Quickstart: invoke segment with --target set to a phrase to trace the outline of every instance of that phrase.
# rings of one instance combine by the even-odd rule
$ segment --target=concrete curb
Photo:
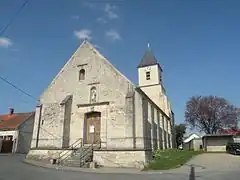
[[[24,163],[32,166],[45,168],[50,169],[55,169],[56,170],[57,165],[55,168],[54,166],[41,163],[39,163],[36,161],[34,161],[25,159],[21,161]]]
[[[142,171],[135,169],[127,169],[109,168],[103,168],[93,169],[85,168],[69,167],[53,165],[49,164],[45,164],[40,162],[26,159],[24,159],[23,162],[30,165],[49,169],[53,169],[57,171],[77,172],[87,173],[106,174],[141,174],[145,175],[150,174],[159,174],[157,175],[166,174],[180,174],[182,175],[187,173],[177,173],[171,172],[153,171]]]
[[[104,174],[102,173],[113,174],[117,173],[120,174],[134,174],[143,173],[139,171],[140,172],[135,172],[131,171],[127,172],[108,171],[101,169],[103,168],[99,169],[94,169],[84,168],[70,167],[60,166],[48,164],[43,163],[36,161],[35,161],[24,159],[23,162],[25,163],[33,166],[45,168],[49,169],[53,169],[59,171],[77,172],[92,173],[99,173]]]

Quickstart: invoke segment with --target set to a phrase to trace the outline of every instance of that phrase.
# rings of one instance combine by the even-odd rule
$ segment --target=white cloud
[[[100,18],[97,18],[97,21],[100,23],[106,24],[107,22],[108,21],[104,18],[102,17],[98,17]]]
[[[98,4],[96,3],[88,2],[84,2],[83,5],[88,8],[91,9],[96,9],[102,11],[103,11],[104,14],[96,19],[99,23],[105,24],[109,21],[107,20],[111,20],[119,18],[119,16],[116,12],[116,11],[118,8],[117,6],[109,4],[110,3],[106,3],[103,8],[100,8]]]
[[[2,37],[0,37],[0,47],[5,48],[7,48],[12,45],[12,41],[10,39]]]
[[[91,30],[87,29],[81,29],[83,30],[75,31],[74,30],[74,35],[79,39],[83,40],[84,39],[89,39],[89,40],[93,38],[90,36],[92,32]]]
[[[111,19],[115,19],[119,17],[117,13],[116,15],[115,9],[116,11],[117,7],[113,5],[111,5],[107,3],[105,6],[104,11],[107,15],[108,18]]]
[[[121,40],[122,39],[119,33],[115,30],[110,30],[105,32],[106,37],[107,37],[114,41],[119,40]]]

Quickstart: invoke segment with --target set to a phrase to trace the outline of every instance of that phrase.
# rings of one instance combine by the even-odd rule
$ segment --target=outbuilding
[[[205,135],[202,137],[204,150],[208,152],[226,152],[226,146],[228,142],[232,142],[234,138],[234,135],[230,134],[207,134],[209,135]]]
[[[190,135],[185,139],[184,139],[183,143],[183,147],[184,149],[193,150],[198,151],[196,150],[201,150],[202,148],[202,140],[201,136],[198,135],[194,133]]]
[[[9,112],[9,113],[1,115],[0,116],[0,153],[28,153],[30,147],[32,136],[34,120],[35,113],[33,112],[21,113],[14,113],[14,109],[10,107]]]

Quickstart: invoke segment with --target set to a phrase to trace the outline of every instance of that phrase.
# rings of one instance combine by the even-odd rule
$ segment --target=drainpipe
[[[39,138],[40,129],[41,121],[42,107],[42,105],[38,105],[37,107],[39,108],[39,115],[38,122],[37,131],[36,144],[36,148],[38,148]]]

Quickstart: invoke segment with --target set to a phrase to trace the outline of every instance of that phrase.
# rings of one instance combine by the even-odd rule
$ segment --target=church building
[[[95,162],[98,166],[113,167],[141,167],[152,159],[152,153],[158,149],[174,148],[174,135],[173,131],[174,121],[174,115],[163,85],[162,76],[162,69],[152,52],[149,46],[138,66],[138,85],[136,85],[129,80],[120,72],[102,55],[98,51],[89,41],[85,40],[71,57],[42,94],[40,98],[40,103],[36,108],[34,127],[31,148],[26,158],[32,158],[44,160],[57,159],[61,164],[84,167],[88,162]]]

